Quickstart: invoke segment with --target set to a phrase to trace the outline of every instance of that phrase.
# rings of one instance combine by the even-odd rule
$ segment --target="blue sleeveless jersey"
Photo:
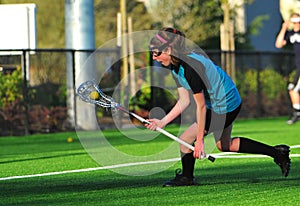
[[[235,85],[229,76],[220,67],[216,65],[209,59],[201,55],[194,53],[188,54],[188,56],[200,62],[204,67],[204,72],[199,73],[200,77],[205,85],[204,91],[206,106],[210,109],[219,114],[224,114],[232,111],[238,107],[241,103],[241,98],[237,89]],[[173,76],[176,78],[178,83],[187,90],[191,90],[191,85],[185,74],[186,70],[182,65],[180,65],[177,74],[174,69],[172,72]],[[197,70],[197,68],[189,68],[193,69]]]

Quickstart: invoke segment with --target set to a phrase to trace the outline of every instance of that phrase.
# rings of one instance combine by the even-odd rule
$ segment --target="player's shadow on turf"
[[[250,163],[234,163],[228,166],[222,166],[221,171],[217,165],[212,168],[195,168],[195,174],[196,178],[200,184],[209,185],[227,184],[236,183],[246,182],[251,183],[258,183],[280,181],[292,181],[299,180],[300,176],[296,177],[294,176],[300,174],[300,172],[296,164],[292,164],[290,173],[288,177],[284,177],[281,175],[281,171],[279,167],[275,163],[271,162],[254,162]]]

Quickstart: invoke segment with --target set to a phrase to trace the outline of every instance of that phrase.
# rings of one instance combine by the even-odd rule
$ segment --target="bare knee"
[[[237,152],[239,148],[239,138],[232,138],[234,139],[229,139],[229,141],[218,141],[216,145],[219,151],[226,152]]]
[[[225,152],[229,152],[230,150],[230,148],[228,144],[224,144],[223,142],[223,145],[221,141],[218,141],[216,145],[219,151]]]
[[[183,145],[180,145],[180,151],[183,153],[187,153],[194,152],[192,150]]]
[[[231,149],[227,146],[225,146],[221,144],[219,145],[217,145],[218,150],[222,152],[229,152],[230,150]]]

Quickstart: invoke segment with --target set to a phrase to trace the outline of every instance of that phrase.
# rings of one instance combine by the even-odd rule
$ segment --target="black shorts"
[[[205,130],[209,132],[208,133],[222,130],[232,124],[233,122],[236,118],[239,113],[241,108],[241,103],[236,109],[231,112],[229,112],[225,114],[218,114],[213,111],[209,109],[207,109],[206,115],[206,119]]]

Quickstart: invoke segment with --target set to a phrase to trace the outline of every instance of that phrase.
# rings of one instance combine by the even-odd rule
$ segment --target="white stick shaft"
[[[182,140],[174,135],[161,128],[157,127],[156,130],[157,131],[165,135],[179,143],[194,151],[194,147],[186,142]],[[149,122],[143,118],[135,114],[136,113],[131,113],[132,117],[133,116],[143,123],[145,123],[152,124]]]
[[[168,132],[161,128],[157,127],[156,130],[157,131],[163,134],[179,143],[185,146],[193,151],[194,151],[194,147],[186,142],[182,140],[174,135]],[[148,121],[142,117],[134,113],[127,111],[123,109],[121,110],[123,111],[134,117],[144,124],[150,124],[152,123]],[[215,158],[209,155],[207,157],[210,161],[214,162],[215,160]]]
[[[156,130],[161,133],[165,135],[179,143],[194,151],[194,147],[186,142],[177,137],[170,133],[166,131],[165,130],[158,127],[157,126]]]
[[[163,134],[179,143],[185,146],[193,151],[194,151],[194,147],[186,142],[177,137],[161,128],[157,127],[156,130],[157,131]],[[215,160],[215,158],[209,155],[207,155],[207,158],[212,162],[216,161]],[[202,156],[201,154],[201,158],[205,158]]]
[[[152,124],[150,122],[145,119],[134,113],[130,112],[130,116],[131,115],[137,119],[142,123],[145,124],[143,123]]]

